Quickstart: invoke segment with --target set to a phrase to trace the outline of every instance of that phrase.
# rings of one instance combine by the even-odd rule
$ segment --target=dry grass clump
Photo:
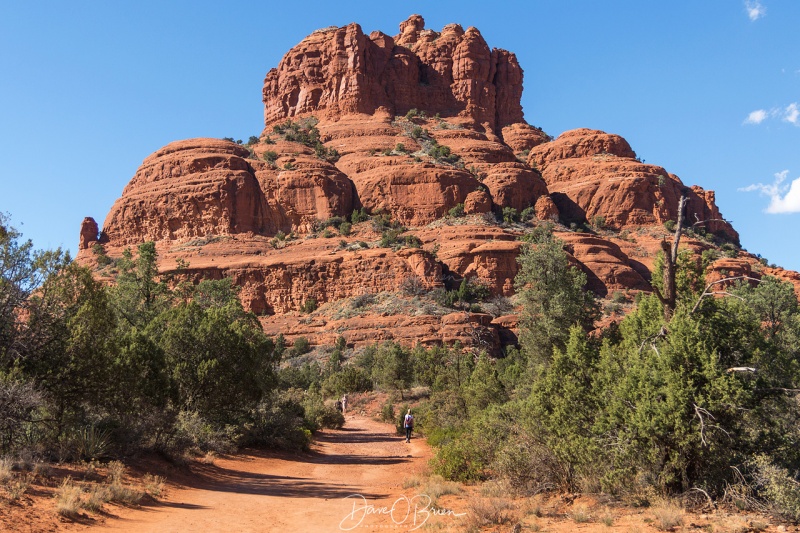
[[[201,463],[208,465],[214,465],[216,460],[218,456],[217,455],[214,451],[208,451],[200,460]]]
[[[8,497],[10,501],[15,501],[20,499],[25,493],[32,483],[34,478],[33,474],[27,474],[7,482],[6,488],[8,493]]]
[[[54,476],[54,471],[52,467],[47,463],[40,461],[34,463],[32,472],[35,478],[42,479],[48,479]]]
[[[108,480],[111,485],[117,484],[121,484],[125,473],[126,468],[124,464],[120,461],[113,461],[108,464]]]
[[[155,498],[160,497],[164,491],[166,478],[162,476],[157,476],[150,474],[146,474],[142,479],[146,493]]]
[[[76,518],[81,507],[81,498],[82,492],[81,488],[73,483],[71,478],[67,477],[56,491],[55,497],[56,501],[56,512],[60,515],[69,518]]]
[[[108,487],[110,494],[110,500],[125,505],[137,505],[145,495],[142,491],[126,486],[122,483],[126,469],[123,463],[119,461],[112,461],[108,466],[108,475],[109,483]]]
[[[584,505],[578,505],[573,508],[568,515],[571,519],[577,523],[585,523],[589,522],[592,518],[588,508]]]
[[[403,482],[402,487],[405,489],[415,488],[420,486],[423,484],[423,480],[420,476],[411,476],[404,479]]]
[[[86,498],[82,502],[80,506],[92,512],[98,512],[103,509],[103,505],[112,499],[112,494],[110,488],[104,485],[99,485],[92,488],[87,494]]]
[[[132,487],[113,484],[108,486],[111,496],[110,500],[125,505],[137,505],[144,496],[143,492]]]
[[[0,484],[4,484],[13,478],[13,469],[14,463],[8,458],[4,457],[0,459]]]
[[[462,489],[457,483],[445,480],[442,476],[435,475],[430,477],[426,485],[425,486],[424,493],[430,497],[433,504],[435,504],[441,496],[459,494]]]
[[[609,527],[613,526],[615,520],[615,516],[610,510],[606,510],[599,518],[600,522],[606,526]]]
[[[663,504],[656,506],[652,509],[654,520],[653,525],[658,529],[662,531],[669,531],[676,527],[683,525],[685,513],[684,513],[683,509],[672,503],[663,503]]]
[[[518,522],[518,517],[513,504],[510,500],[502,498],[479,498],[470,499],[469,506],[470,512],[468,513],[467,524],[467,529],[476,530],[487,526],[500,525]]]

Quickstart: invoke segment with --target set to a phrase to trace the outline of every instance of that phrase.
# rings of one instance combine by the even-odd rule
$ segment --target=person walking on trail
[[[346,414],[348,400],[347,398],[347,394],[344,394],[341,400],[342,409],[342,413],[345,414]]]
[[[404,417],[404,426],[406,434],[406,443],[410,442],[411,434],[413,428],[414,422],[414,418],[411,413],[411,409],[409,408],[407,413]]]

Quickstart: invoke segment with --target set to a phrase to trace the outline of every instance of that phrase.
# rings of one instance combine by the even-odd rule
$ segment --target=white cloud
[[[751,21],[755,21],[762,17],[766,15],[766,9],[759,0],[745,0],[745,6],[748,16]]]
[[[784,113],[783,120],[791,123],[798,126],[798,117],[800,117],[800,110],[798,110],[798,103],[793,103],[784,108]]]
[[[770,197],[770,203],[765,211],[772,214],[800,213],[800,176],[787,185],[785,182],[789,172],[787,169],[774,175],[776,180],[771,184],[766,184],[760,183],[751,185],[747,187],[738,189],[745,192],[758,191],[763,195]]]
[[[759,124],[767,118],[768,114],[764,109],[760,109],[750,113],[743,123],[748,124]]]
[[[752,124],[756,125],[760,124],[769,118],[778,119],[792,124],[796,126],[800,126],[800,106],[797,102],[793,102],[785,107],[773,108],[769,110],[761,109],[750,112],[742,124]]]

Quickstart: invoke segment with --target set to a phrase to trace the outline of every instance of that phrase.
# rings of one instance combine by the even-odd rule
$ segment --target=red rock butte
[[[736,244],[739,236],[718,210],[713,192],[686,185],[667,169],[640,161],[625,138],[588,128],[565,132],[555,139],[525,121],[520,101],[524,74],[513,53],[488,46],[478,30],[449,24],[439,32],[425,29],[422,16],[412,15],[393,38],[379,31],[366,35],[358,24],[317,30],[293,47],[265,77],[262,94],[265,127],[258,141],[244,145],[226,140],[202,138],[173,142],[146,158],[107,216],[100,232],[93,218],[86,218],[81,228],[78,261],[96,269],[98,277],[114,278],[110,268],[97,265],[98,248],[113,258],[145,241],[156,241],[161,272],[175,271],[179,259],[189,263],[179,274],[193,280],[229,277],[239,286],[243,306],[257,314],[268,333],[308,337],[313,344],[330,344],[341,334],[354,347],[384,340],[428,344],[459,342],[497,352],[515,340],[517,320],[507,300],[496,300],[487,311],[445,309],[424,293],[471,279],[487,286],[494,297],[513,297],[522,235],[540,221],[554,221],[573,262],[588,274],[590,288],[602,297],[615,292],[650,291],[650,273],[660,242],[668,233],[663,224],[676,220],[680,193],[687,192],[689,221],[706,221],[704,232]],[[798,273],[761,267],[756,257],[740,251],[712,271],[766,272],[800,284]],[[382,220],[340,224],[355,211],[383,215]],[[697,254],[715,245],[698,235],[682,242]],[[300,312],[312,299],[319,308],[311,313]]]

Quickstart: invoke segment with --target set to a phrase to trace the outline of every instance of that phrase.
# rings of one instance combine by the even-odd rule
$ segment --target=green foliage
[[[379,347],[374,355],[374,360],[372,363],[371,374],[373,382],[377,388],[388,391],[395,390],[402,391],[410,386],[413,373],[409,351],[398,344],[391,342],[387,342]]]
[[[95,242],[92,246],[91,250],[96,259],[98,266],[105,266],[110,264],[114,261],[106,255],[104,247],[99,243]]]
[[[463,389],[463,395],[470,413],[477,413],[487,408],[490,404],[497,403],[503,403],[506,399],[506,394],[503,386],[500,381],[495,368],[489,357],[485,353],[481,353],[469,378]]]
[[[316,156],[329,162],[336,162],[340,158],[340,154],[336,149],[332,148],[328,148],[324,146],[321,142],[316,142],[314,146],[315,154]]]
[[[465,214],[464,209],[464,205],[463,203],[459,203],[448,211],[449,216],[454,218],[463,217]]]
[[[254,145],[259,143],[260,141],[259,137],[257,136],[250,136],[247,142],[248,145]]]
[[[372,390],[372,381],[369,373],[365,370],[354,365],[348,365],[340,370],[329,375],[322,384],[321,388],[323,393],[330,397],[341,397],[344,393],[357,392],[364,392]]]
[[[347,236],[351,234],[352,228],[352,224],[349,222],[343,221],[340,225],[339,223],[338,230],[340,235]]]
[[[600,451],[598,444],[592,434],[592,428],[598,409],[595,383],[598,356],[596,348],[590,345],[583,329],[575,324],[571,329],[567,345],[563,351],[556,348],[550,364],[534,383],[527,407],[530,419],[537,421],[545,444],[558,462],[565,475],[563,490],[579,489],[576,478],[591,468]]]
[[[352,224],[356,224],[365,221],[369,219],[369,215],[367,214],[366,209],[362,207],[362,208],[354,210],[351,215],[350,220]]]
[[[195,302],[179,305],[163,313],[149,326],[153,336],[160,339],[167,367],[171,369],[171,377],[180,409],[194,411],[213,422],[224,423],[243,415],[249,407],[257,403],[272,384],[273,344],[264,334],[254,315],[244,313],[238,300],[233,300],[223,306],[203,308]]]
[[[445,307],[460,308],[468,308],[472,304],[486,300],[490,293],[489,288],[484,285],[469,278],[465,278],[459,285],[457,289],[449,291],[442,289],[437,289],[431,293],[438,304]]]
[[[312,297],[310,297],[302,304],[300,308],[300,312],[307,314],[314,312],[318,306],[316,299]]]
[[[118,276],[113,287],[95,281],[90,272],[74,263],[62,252],[34,252],[30,242],[19,244],[19,234],[0,217],[0,312],[11,311],[0,320],[0,453],[18,452],[23,445],[66,458],[92,458],[144,448],[179,454],[186,446],[201,449],[228,449],[246,440],[268,442],[255,434],[277,416],[271,403],[277,382],[274,368],[285,346],[281,338],[277,347],[265,335],[255,316],[244,312],[231,279],[206,280],[195,285],[173,277],[182,275],[186,263],[180,260],[174,276],[159,274],[154,243],[142,243],[135,253],[126,249],[117,263]],[[291,435],[286,442],[303,445],[309,441],[297,425],[283,428]]]
[[[702,259],[698,262],[696,258],[689,249],[684,249],[679,251],[677,261],[677,269],[675,281],[678,301],[683,301],[694,300],[699,293],[703,290],[705,282],[704,271]],[[664,255],[663,251],[659,251],[654,262],[651,284],[661,290],[663,295],[664,288],[663,283]]]
[[[298,356],[303,355],[311,351],[310,341],[305,337],[301,336],[295,339],[291,351],[293,356]]]
[[[761,496],[770,503],[775,513],[796,523],[800,520],[800,487],[796,479],[786,469],[774,464],[767,455],[758,455],[751,460],[751,466],[754,471],[754,483]]]
[[[262,154],[263,159],[271,165],[275,165],[274,164],[278,157],[278,153],[269,149]]]
[[[516,209],[509,207],[504,207],[502,211],[502,217],[504,223],[509,224],[520,221],[519,215]]]
[[[391,247],[399,242],[399,237],[402,232],[400,229],[388,229],[383,231],[379,244],[380,247]]]
[[[542,235],[539,243],[525,248],[519,257],[520,269],[515,282],[522,306],[521,319],[522,340],[526,351],[535,363],[544,363],[552,357],[554,347],[563,350],[571,327],[576,324],[584,328],[590,328],[597,314],[597,307],[593,293],[584,289],[587,275],[571,265],[560,240]]]
[[[720,249],[722,253],[725,257],[734,258],[738,256],[738,250],[736,246],[730,243],[725,243],[721,245]]]
[[[463,482],[477,481],[481,479],[485,465],[481,456],[470,442],[459,439],[450,441],[443,445],[431,461],[431,466],[434,473],[448,479]]]
[[[671,233],[675,231],[677,224],[676,222],[672,220],[667,220],[669,221],[664,222],[664,226],[667,231]]]

